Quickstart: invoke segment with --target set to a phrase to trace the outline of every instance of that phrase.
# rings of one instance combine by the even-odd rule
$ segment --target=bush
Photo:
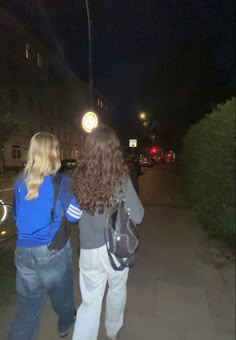
[[[235,97],[225,103],[218,105],[214,111],[199,122],[190,128],[184,139],[181,159],[181,163],[183,178],[186,185],[187,191],[192,202],[198,218],[203,227],[207,230],[210,236],[226,241],[231,245],[235,245],[235,145]]]

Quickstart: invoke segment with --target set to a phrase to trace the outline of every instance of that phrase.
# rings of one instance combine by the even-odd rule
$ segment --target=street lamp
[[[88,0],[85,0],[87,16],[88,30],[88,44],[89,64],[89,100],[90,110],[92,110],[94,102],[93,101],[93,72],[92,51],[92,47],[91,28],[91,24],[89,7]],[[88,111],[90,112],[85,113],[82,119],[82,126],[85,132],[90,133],[93,129],[97,127],[98,123],[98,119],[97,115],[93,111]]]
[[[89,95],[90,105],[92,109],[93,103],[93,70],[92,51],[92,45],[91,28],[91,24],[89,7],[88,0],[85,0],[86,6],[87,17],[88,31],[88,43],[89,67]]]
[[[139,118],[141,121],[145,121],[147,119],[147,115],[145,111],[144,113],[143,111],[139,113]]]
[[[93,131],[92,130],[96,128],[98,124],[98,120],[97,116],[94,112],[90,111],[83,116],[82,122],[82,126],[85,132],[89,133]]]

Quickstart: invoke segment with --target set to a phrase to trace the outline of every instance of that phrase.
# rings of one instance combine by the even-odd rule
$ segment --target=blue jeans
[[[16,282],[16,286],[18,301],[17,315],[11,326],[7,340],[34,340],[37,336],[39,325],[40,317],[46,294],[49,296],[53,308],[59,317],[58,326],[59,332],[65,332],[74,321],[75,314],[75,310],[73,294],[72,255],[72,251],[70,241],[68,241],[65,247],[58,251],[49,251],[47,246],[43,246],[32,248],[17,247],[15,255],[15,264],[17,269]]]

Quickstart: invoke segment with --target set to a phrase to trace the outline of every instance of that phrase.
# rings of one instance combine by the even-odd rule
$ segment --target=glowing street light
[[[90,111],[83,116],[82,121],[82,126],[85,132],[90,133],[93,129],[97,127],[98,123],[98,119],[96,114],[94,112]]]
[[[147,116],[146,112],[140,112],[139,115],[139,119],[143,121],[145,121],[147,117]]]

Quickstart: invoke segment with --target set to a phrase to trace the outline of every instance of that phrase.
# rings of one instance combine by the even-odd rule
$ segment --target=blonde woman
[[[80,287],[82,298],[82,303],[78,309],[73,336],[73,340],[96,340],[98,335],[102,302],[106,286],[108,282],[108,290],[106,298],[106,302],[105,325],[108,338],[113,340],[117,339],[117,335],[123,324],[124,312],[126,301],[126,286],[129,270],[127,267],[122,271],[115,271],[112,267],[110,263],[105,243],[104,230],[107,224],[107,219],[111,205],[112,198],[119,199],[121,192],[125,199],[133,221],[138,224],[142,221],[144,213],[143,207],[132,184],[131,180],[128,174],[128,168],[124,161],[121,149],[120,143],[114,131],[108,126],[102,125],[96,129],[87,137],[79,163],[73,174],[72,184],[75,195],[83,210],[83,214],[80,221],[80,247],[81,247],[79,264],[80,270]]]
[[[16,317],[11,326],[8,336],[8,340],[31,340],[36,339],[39,322],[45,295],[49,296],[53,308],[58,315],[58,330],[61,337],[66,336],[75,320],[75,311],[73,293],[72,260],[72,251],[69,239],[61,250],[49,250],[51,244],[64,216],[71,222],[78,222],[81,215],[80,208],[71,192],[69,179],[62,175],[55,207],[54,218],[51,219],[54,197],[54,189],[53,182],[60,167],[60,161],[59,142],[54,135],[44,132],[38,132],[31,138],[27,162],[23,174],[15,181],[13,209],[18,231],[15,256],[15,263],[17,271],[16,278],[16,287],[18,299],[18,305]]]

